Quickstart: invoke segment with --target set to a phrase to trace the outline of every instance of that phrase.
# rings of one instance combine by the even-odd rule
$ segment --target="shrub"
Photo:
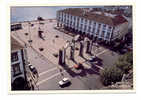
[[[123,72],[118,68],[114,66],[112,67],[105,67],[103,71],[102,69],[100,72],[101,80],[103,84],[103,85],[107,86],[108,85],[112,85],[110,84],[115,83],[121,81],[123,74]]]
[[[128,73],[129,70],[132,69],[133,65],[133,56],[132,52],[129,52],[124,55],[120,57],[119,58],[117,62],[115,63],[116,67],[121,69],[124,73]]]

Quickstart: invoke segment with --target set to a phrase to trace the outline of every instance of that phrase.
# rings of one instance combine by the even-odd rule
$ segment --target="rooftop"
[[[84,18],[88,18],[86,19],[97,21],[97,22],[107,24],[111,26],[116,26],[123,23],[128,22],[122,15],[114,15],[102,12],[101,13],[95,12],[93,10],[93,12],[90,10],[82,8],[69,8],[67,9],[61,10],[58,12],[62,12],[76,16],[78,16]]]
[[[11,50],[17,50],[25,48],[24,47],[20,42],[16,40],[17,39],[12,36],[11,37]]]

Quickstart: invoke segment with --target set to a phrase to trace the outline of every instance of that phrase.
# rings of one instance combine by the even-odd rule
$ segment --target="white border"
[[[7,14],[6,17],[7,21],[6,25],[8,28],[6,32],[7,34],[7,39],[6,39],[8,42],[7,48],[8,52],[11,52],[10,51],[10,47],[9,49],[10,45],[9,46],[10,42],[10,19],[9,21],[10,17],[10,6],[88,6],[89,4],[89,6],[98,5],[96,6],[101,5],[132,5],[133,7],[133,32],[134,34],[135,28],[135,3],[131,2],[109,2],[111,3],[107,2],[105,3],[100,2],[88,3],[69,3],[69,5],[68,4],[54,3],[47,3],[49,4],[42,3],[38,4],[40,3],[31,3],[27,2],[23,3],[15,2],[11,2],[10,4],[9,2],[6,8],[7,12],[5,13]],[[37,94],[54,93],[59,93],[63,94],[70,93],[79,93],[77,94],[84,93],[91,93],[89,94],[96,93],[134,93],[136,92],[135,88],[136,90],[136,85],[135,83],[136,79],[135,75],[136,77],[135,69],[136,65],[135,67],[135,61],[134,63],[134,89],[132,90],[57,90],[51,91],[53,90],[43,91],[11,91],[11,84],[10,69],[11,67],[9,62],[8,65],[8,77],[9,75],[8,84],[8,93],[11,94],[28,94],[28,93],[32,94],[36,93]],[[135,53],[136,49],[134,45],[134,62],[135,60]],[[8,58],[10,58],[10,53],[9,53],[8,54]],[[135,38],[133,40],[135,45]],[[133,37],[135,37],[135,33],[134,35],[133,33]],[[10,62],[9,59],[8,61]]]

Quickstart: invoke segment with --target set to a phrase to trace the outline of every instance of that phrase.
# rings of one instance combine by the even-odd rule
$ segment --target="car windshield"
[[[62,80],[64,82],[67,80]]]

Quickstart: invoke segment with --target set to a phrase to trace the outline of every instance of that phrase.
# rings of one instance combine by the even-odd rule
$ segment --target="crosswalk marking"
[[[43,75],[49,72],[53,71],[57,69],[57,67],[56,67],[54,68],[53,68],[49,70],[43,72],[39,74],[39,76]]]
[[[57,76],[61,73],[59,72],[55,74],[37,83],[37,85],[39,85]],[[43,75],[47,73],[57,69],[57,67],[56,67],[54,68],[53,68],[47,71],[40,73],[39,76]],[[98,56],[108,51],[109,50],[103,50],[103,51],[97,54],[97,56]],[[66,72],[66,70],[64,70],[61,72]],[[102,69],[101,66],[100,68]],[[98,65],[97,67],[99,67]]]
[[[55,77],[59,75],[61,73],[59,72],[55,74],[41,81],[36,84],[39,85]],[[65,70],[61,72],[66,72],[66,70]]]

